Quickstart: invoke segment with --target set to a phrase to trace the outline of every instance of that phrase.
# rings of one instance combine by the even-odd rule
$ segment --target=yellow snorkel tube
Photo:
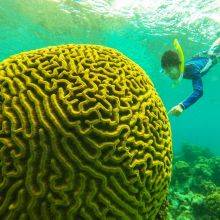
[[[180,63],[181,62],[179,67],[180,69],[181,75],[184,71],[184,61],[185,63],[184,58],[184,54],[182,49],[177,39],[174,39],[173,44],[177,52],[180,59]]]

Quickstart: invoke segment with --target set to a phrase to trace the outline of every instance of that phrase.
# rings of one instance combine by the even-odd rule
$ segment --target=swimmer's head
[[[161,60],[161,66],[163,69],[166,75],[170,77],[173,80],[177,80],[180,76],[181,75],[180,66],[181,62],[179,57],[176,51],[169,50],[163,53]]]

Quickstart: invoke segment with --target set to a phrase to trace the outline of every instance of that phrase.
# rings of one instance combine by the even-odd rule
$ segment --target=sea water
[[[104,45],[117,49],[133,60],[143,68],[150,77],[166,108],[168,110],[189,96],[192,92],[192,82],[189,80],[182,80],[178,86],[173,87],[170,79],[160,72],[160,62],[161,56],[165,50],[173,49],[173,41],[176,37],[183,48],[186,60],[202,50],[207,50],[216,38],[220,36],[220,1],[216,0],[139,0],[55,0],[0,0],[0,61],[11,55],[24,51],[55,45],[71,43],[84,43]],[[203,78],[204,92],[203,97],[185,111],[178,117],[169,116],[172,128],[174,157],[180,152],[182,144],[189,144],[208,148],[213,152],[215,156],[220,156],[220,64],[216,64]]]
[[[160,61],[162,53],[168,49],[173,49],[172,43],[175,37],[178,39],[184,51],[186,60],[198,52],[209,48],[212,43],[220,34],[220,2],[217,0],[190,0],[184,1],[178,0],[174,1],[166,0],[104,0],[96,0],[92,1],[86,0],[79,1],[69,0],[0,0],[0,58],[1,60],[13,54],[23,51],[45,47],[49,45],[56,45],[68,43],[88,43],[104,45],[118,49],[137,63],[148,73],[154,84],[156,89],[168,110],[175,105],[182,101],[190,95],[192,91],[191,80],[183,80],[179,86],[173,88],[171,84],[171,80],[160,73]],[[172,127],[174,148],[174,152],[178,152],[183,143],[189,143],[201,146],[209,147],[215,154],[220,155],[220,113],[220,64],[216,64],[203,78],[204,90],[204,96],[195,104],[188,109],[179,117],[170,117]]]

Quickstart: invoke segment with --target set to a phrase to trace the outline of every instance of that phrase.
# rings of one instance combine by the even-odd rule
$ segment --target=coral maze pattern
[[[78,45],[68,44],[29,51],[11,56],[0,63],[0,92],[1,96],[0,119],[0,219],[154,219],[158,212],[166,196],[171,174],[172,146],[170,125],[162,102],[149,78],[143,70],[131,60],[116,50],[98,45]]]

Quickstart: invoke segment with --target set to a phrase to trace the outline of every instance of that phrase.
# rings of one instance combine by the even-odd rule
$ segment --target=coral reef
[[[220,215],[220,187],[219,181],[220,169],[220,157],[215,156],[206,148],[199,146],[188,145],[184,145],[181,154],[177,156],[174,160],[172,179],[168,199],[170,205],[169,210],[168,219],[177,219],[182,220],[186,219],[191,220],[198,220],[196,219],[205,220],[209,219],[212,220],[218,220]]]
[[[169,203],[167,198],[166,198],[160,208],[159,212],[157,214],[155,219],[158,220],[166,220],[168,216],[168,211]]]
[[[219,189],[212,193],[206,197],[204,203],[206,205],[204,205],[207,212],[207,214],[220,218],[220,187]]]
[[[213,175],[212,173],[212,180],[216,185],[220,186],[220,157],[216,157],[214,158],[210,161],[210,165],[212,170]]]
[[[190,168],[189,164],[185,161],[180,160],[176,162],[174,166],[174,171],[176,175],[174,177],[173,175],[172,181],[179,180],[177,181],[183,182],[187,180],[189,178],[190,174]]]
[[[199,157],[203,157],[208,158],[213,157],[213,153],[211,152],[209,148],[205,147],[198,146],[189,144],[188,143],[184,143],[182,146],[181,156],[182,160],[184,160],[190,163],[196,161]]]
[[[163,205],[166,198],[171,175],[172,148],[170,124],[163,104],[147,74],[136,64],[118,51],[111,48],[95,45],[73,45],[69,44],[51,47],[25,52],[12,56],[0,63],[0,144],[0,219],[138,219],[154,219],[160,210],[164,210]]]

